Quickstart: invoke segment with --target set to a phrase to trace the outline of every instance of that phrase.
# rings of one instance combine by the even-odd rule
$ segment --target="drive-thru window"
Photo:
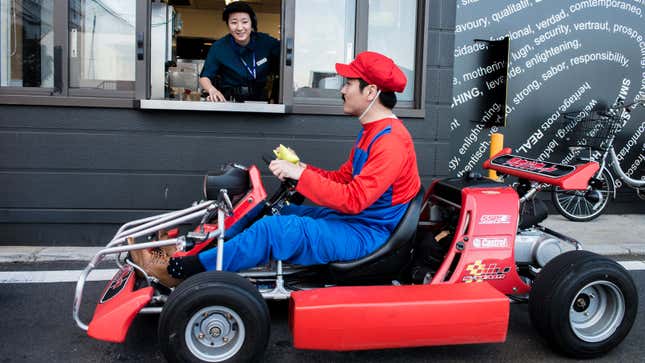
[[[73,0],[56,2],[37,0],[0,0],[0,103],[110,107],[285,113],[342,114],[339,89],[343,81],[335,74],[334,63],[351,61],[360,51],[371,50],[384,53],[394,59],[408,76],[408,88],[399,95],[398,115],[424,117],[425,50],[428,12],[427,2],[422,0],[249,0],[257,16],[260,31],[280,40],[280,68],[267,81],[269,102],[221,103],[207,102],[198,81],[209,46],[229,32],[221,14],[228,0],[174,0],[160,1],[138,0]]]

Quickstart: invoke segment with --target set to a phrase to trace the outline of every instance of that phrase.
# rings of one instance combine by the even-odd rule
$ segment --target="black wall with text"
[[[448,168],[452,174],[461,175],[468,171],[480,169],[483,161],[487,158],[491,132],[503,132],[505,146],[511,147],[514,153],[549,161],[568,163],[573,159],[566,146],[566,133],[563,128],[562,113],[613,105],[619,98],[629,103],[640,95],[645,95],[645,0],[566,0],[562,1],[540,0],[491,1],[487,0],[458,0],[456,13],[453,94],[454,118],[449,126],[452,145]],[[614,145],[622,167],[631,178],[645,179],[645,109],[635,109]],[[491,50],[484,42],[475,42],[474,39],[500,39],[507,35],[511,37],[506,101],[507,127],[487,129],[480,123],[488,111],[481,103],[491,92],[504,92],[503,74],[503,57],[494,57],[495,63],[482,61]],[[633,190],[623,186],[619,190],[616,202],[611,205],[609,211],[645,213],[645,202],[640,201]]]

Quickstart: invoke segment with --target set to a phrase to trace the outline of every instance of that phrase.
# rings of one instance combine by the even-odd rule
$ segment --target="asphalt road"
[[[124,344],[114,344],[97,341],[86,336],[73,322],[71,311],[75,283],[70,283],[25,284],[0,284],[0,362],[159,362],[164,360],[159,352],[156,334],[157,316],[140,316],[136,318]],[[530,323],[527,304],[512,304],[508,338],[506,343],[371,351],[341,352],[329,352],[297,350],[291,347],[287,318],[287,302],[272,302],[270,306],[272,321],[271,338],[265,356],[265,362],[443,362],[467,361],[486,362],[572,362],[557,355],[540,339]],[[597,362],[643,362],[645,347],[642,343],[645,339],[645,271],[633,271],[641,301],[637,319],[631,332],[621,345]],[[89,296],[97,296],[104,286],[104,282],[89,283],[83,310],[84,320],[88,320],[95,302]],[[0,271],[31,270],[34,266],[11,264],[0,264]],[[46,264],[38,268],[75,268],[79,265],[69,266]],[[394,331],[387,334],[398,334]]]

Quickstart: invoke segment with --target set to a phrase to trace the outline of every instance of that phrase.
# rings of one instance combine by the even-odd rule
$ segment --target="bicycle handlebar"
[[[605,111],[620,109],[627,109],[628,112],[630,112],[637,106],[642,104],[645,105],[645,98],[640,98],[640,97],[636,100],[628,104],[621,104],[614,106],[608,106]]]
[[[621,116],[610,112],[610,111],[624,109],[630,112],[635,108],[640,105],[645,105],[645,98],[639,98],[635,101],[627,104],[621,104],[613,106],[606,106],[602,109],[593,110],[590,112],[596,112],[598,115],[611,118],[617,118]],[[574,111],[562,113],[562,116],[566,119],[570,120],[574,120],[580,116],[584,111],[576,110],[578,111]]]

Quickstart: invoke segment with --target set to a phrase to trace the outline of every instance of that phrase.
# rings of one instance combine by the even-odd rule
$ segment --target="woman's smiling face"
[[[229,28],[229,32],[233,37],[236,43],[244,46],[249,43],[252,30],[252,23],[249,14],[244,12],[236,12],[230,14],[227,23]]]

